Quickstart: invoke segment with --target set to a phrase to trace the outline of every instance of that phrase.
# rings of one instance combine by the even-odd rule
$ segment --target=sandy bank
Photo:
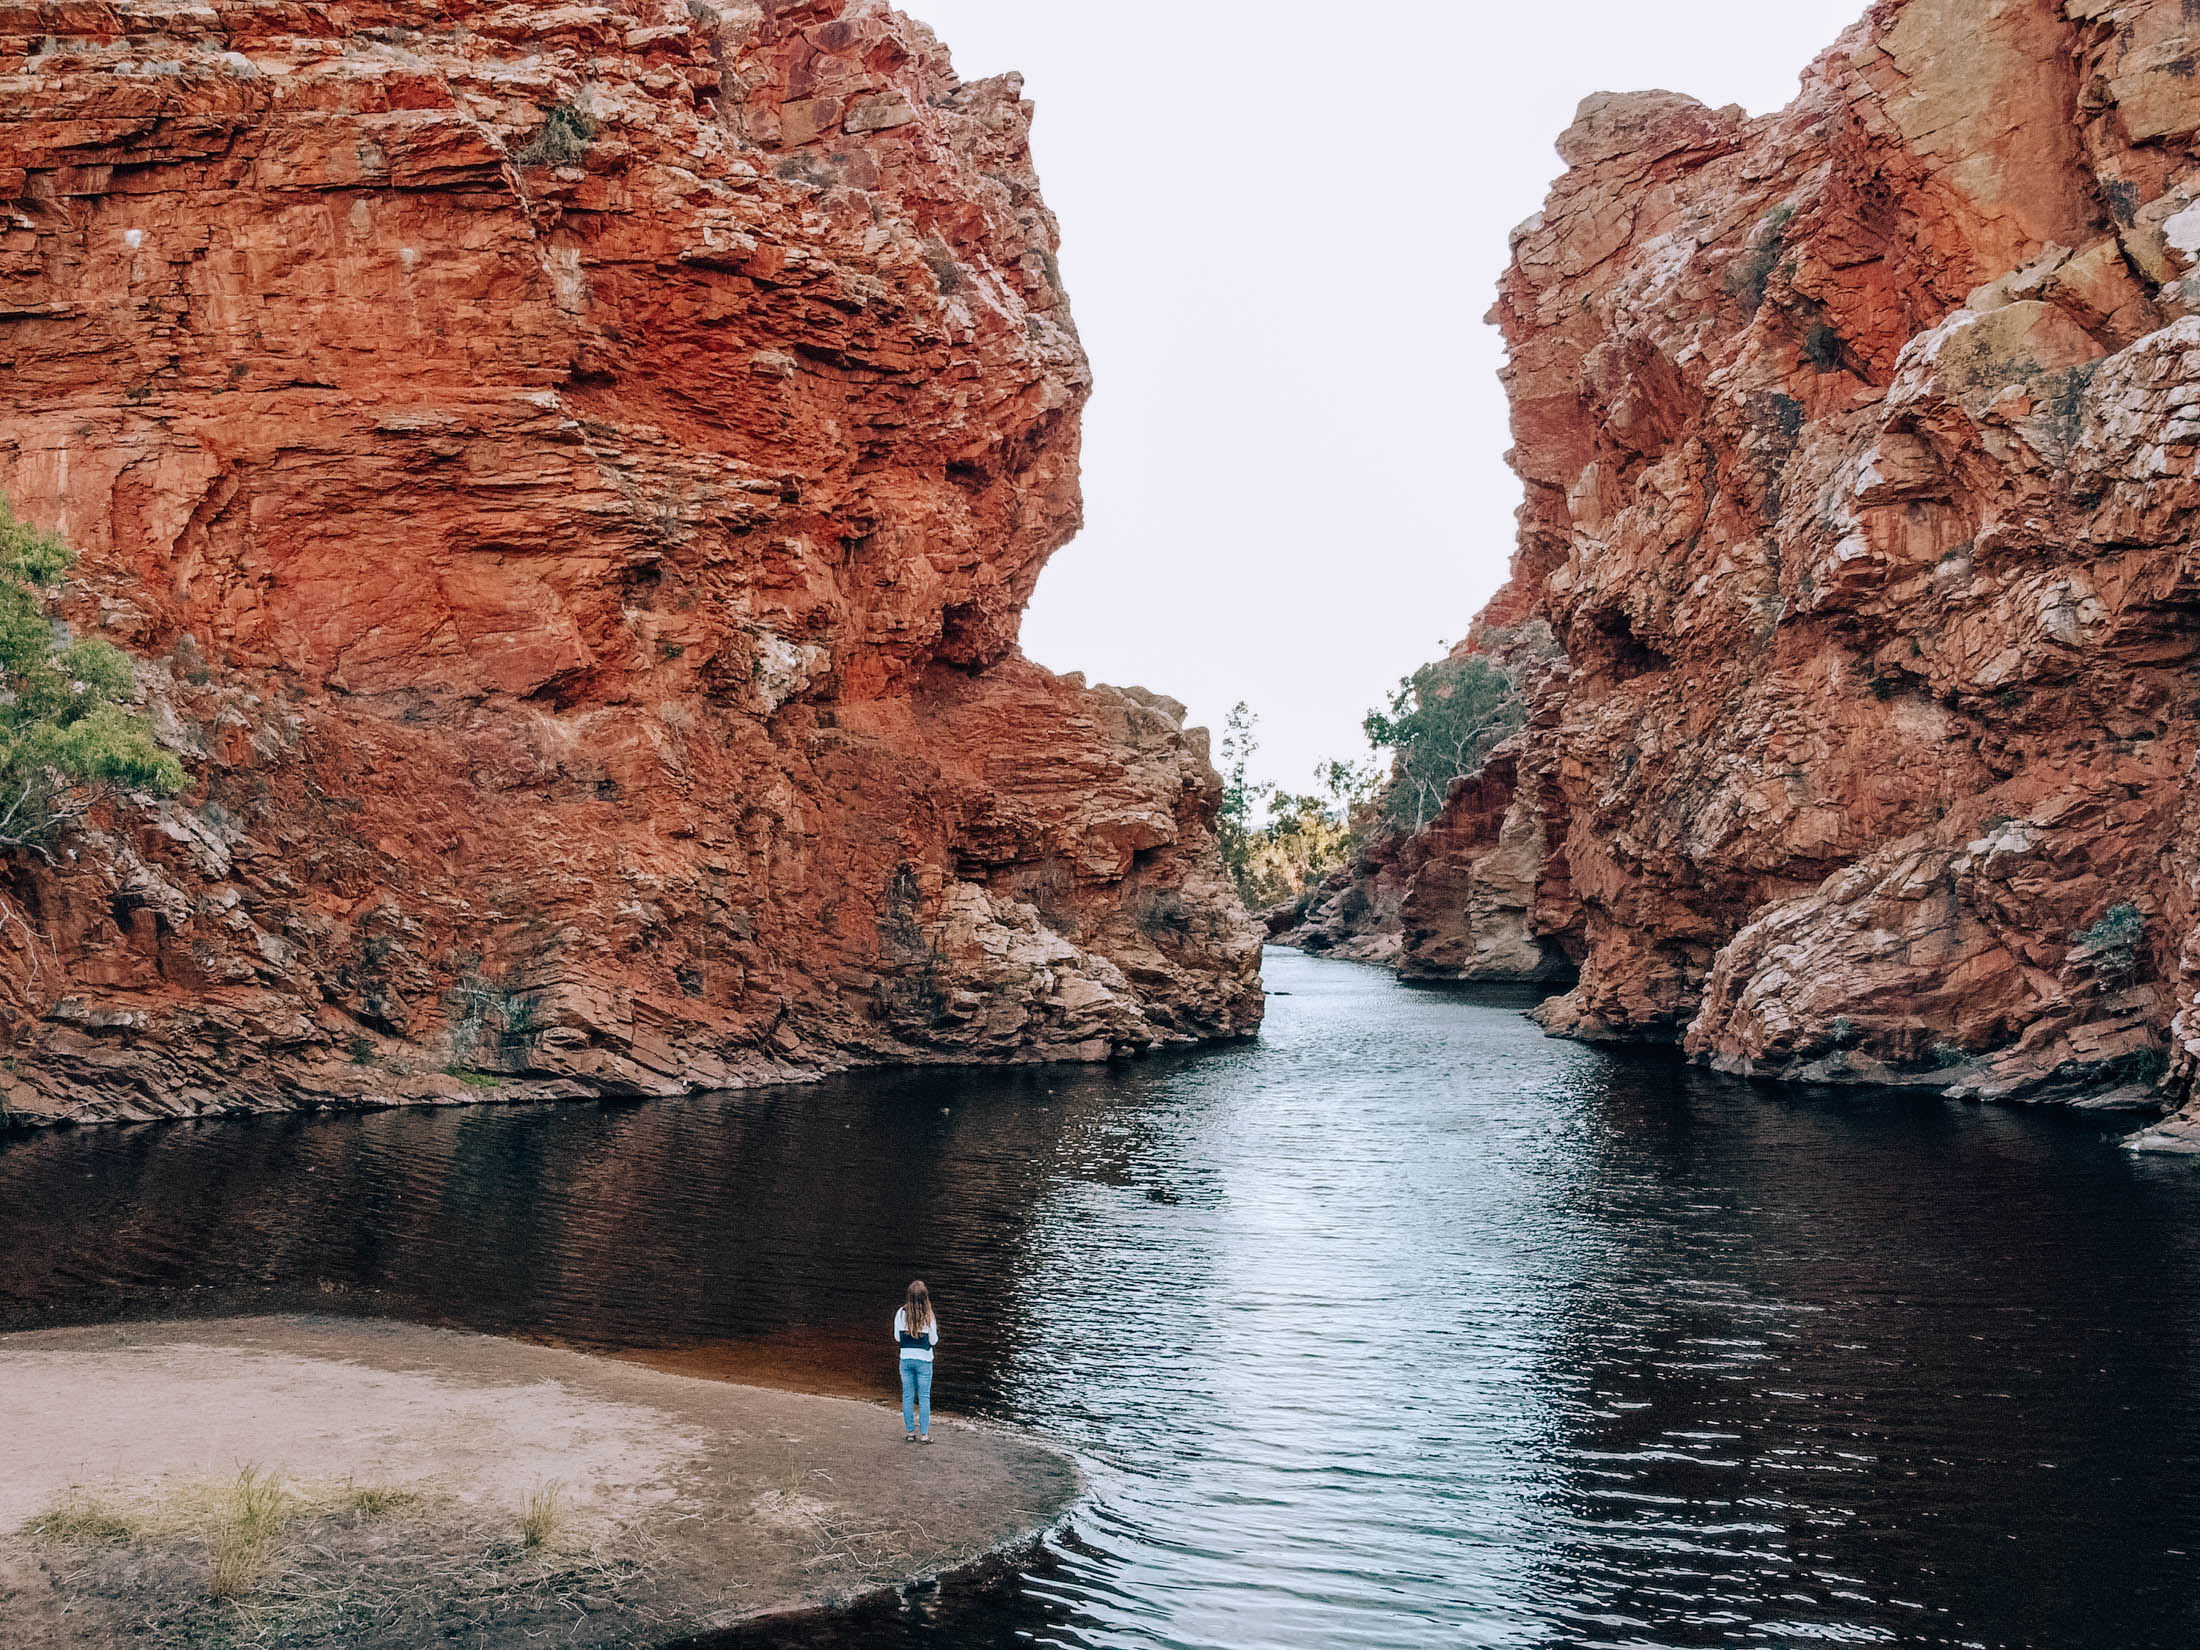
[[[941,1420],[931,1449],[904,1444],[897,1417],[875,1405],[714,1382],[520,1343],[394,1324],[303,1318],[260,1318],[0,1336],[0,1385],[10,1422],[0,1433],[0,1640],[11,1646],[379,1646],[660,1645],[766,1613],[817,1606],[954,1567],[1049,1527],[1078,1491],[1067,1459],[1003,1432]],[[237,1490],[246,1467],[281,1485],[272,1503]]]

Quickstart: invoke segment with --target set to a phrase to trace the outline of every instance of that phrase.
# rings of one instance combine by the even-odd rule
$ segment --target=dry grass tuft
[[[418,1491],[384,1486],[347,1486],[340,1503],[342,1508],[370,1518],[381,1517],[401,1509],[417,1506],[424,1498]]]
[[[236,1480],[222,1492],[206,1541],[211,1567],[209,1590],[216,1599],[234,1599],[249,1591],[264,1571],[272,1549],[290,1515],[293,1500],[280,1481],[249,1465],[241,1469]]]
[[[57,1507],[28,1521],[22,1528],[26,1536],[83,1544],[124,1543],[136,1540],[142,1532],[139,1523],[117,1508],[79,1489],[72,1488]]]
[[[335,1646],[354,1641],[393,1644],[565,1643],[576,1620],[602,1621],[601,1611],[615,1610],[625,1630],[617,1644],[665,1643],[669,1622],[650,1598],[665,1561],[662,1541],[633,1532],[623,1534],[618,1550],[527,1548],[510,1539],[510,1526],[466,1521],[426,1523],[391,1540],[334,1524],[319,1532],[296,1529],[297,1563],[286,1563],[235,1610],[258,1636],[219,1643],[230,1646]]]
[[[535,1549],[544,1546],[558,1530],[564,1520],[561,1502],[562,1484],[553,1481],[539,1484],[528,1496],[520,1521],[520,1528],[525,1547]]]

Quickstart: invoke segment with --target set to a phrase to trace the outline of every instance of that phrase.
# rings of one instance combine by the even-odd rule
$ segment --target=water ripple
[[[257,1119],[21,1138],[0,1147],[0,1317],[10,1324],[294,1304],[390,1314],[651,1354],[681,1368],[885,1396],[878,1323],[911,1273],[928,1277],[944,1310],[940,1404],[1043,1429],[1084,1456],[1095,1488],[1051,1552],[1004,1588],[948,1588],[810,1625],[729,1635],[727,1650],[1043,1645],[1090,1650],[1276,1650],[1868,1645],[2180,1650],[2200,1640],[2200,1182],[2187,1165],[2132,1161],[2096,1126],[1884,1096],[1772,1097],[1649,1057],[1618,1057],[1543,1039],[1509,995],[1410,990],[1373,971],[1277,955],[1269,1032],[1243,1049],[1106,1070],[903,1074],[667,1104]]]

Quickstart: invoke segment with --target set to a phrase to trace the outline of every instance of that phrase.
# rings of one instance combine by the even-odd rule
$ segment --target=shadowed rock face
[[[1550,1026],[1587,1037],[1677,1041],[1719,1068],[1792,1079],[1910,1081],[1988,1097],[2119,1096],[2143,1106],[2195,983],[2195,832],[2188,800],[2199,702],[2200,574],[2192,546],[2200,440],[2200,20],[2182,0],[1885,0],[1811,68],[1792,107],[1758,121],[1665,92],[1590,99],[1559,147],[1570,168],[1515,242],[1498,305],[1525,501],[1513,579],[1467,646],[1535,617],[1549,621],[1567,659],[1536,674],[1531,725],[1484,779],[1458,791],[1425,852],[1454,886],[1510,885],[1502,926],[1522,911],[1582,966],[1579,987],[1546,1010]],[[1448,913],[1443,944],[1475,974],[1477,918],[1423,873],[1403,897]],[[2196,1045],[2176,1048],[2171,1098],[2190,1082]],[[1544,850],[1523,896],[1522,847]]]
[[[316,1100],[678,1091],[880,1060],[1082,1058],[1252,1031],[1260,1016],[1256,937],[1219,870],[1206,739],[1171,700],[1049,676],[1016,652],[1020,614],[1046,559],[1079,527],[1078,434],[1090,376],[1063,297],[1015,78],[964,85],[929,30],[874,2],[438,6],[246,3],[0,4],[0,493],[83,551],[65,616],[137,653],[152,714],[195,777],[178,802],[109,808],[53,865],[12,864],[0,983],[15,1113],[95,1119]]]

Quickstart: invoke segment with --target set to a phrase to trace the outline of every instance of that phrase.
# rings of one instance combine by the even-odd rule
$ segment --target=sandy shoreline
[[[942,1418],[930,1449],[904,1443],[897,1416],[878,1405],[712,1381],[544,1347],[386,1322],[274,1317],[57,1330],[0,1336],[0,1380],[11,1422],[0,1434],[0,1639],[14,1647],[336,1645],[406,1650],[427,1642],[480,1646],[665,1646],[763,1615],[818,1608],[963,1567],[1051,1528],[1079,1492],[1078,1473],[1066,1457],[1007,1432]],[[273,1513],[251,1499],[254,1482],[278,1484]],[[247,1576],[223,1599],[220,1580]]]

